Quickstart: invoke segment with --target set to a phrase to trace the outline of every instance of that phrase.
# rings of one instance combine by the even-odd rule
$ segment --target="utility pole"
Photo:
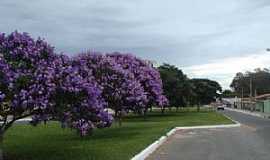
[[[252,76],[251,74],[250,81],[250,100],[252,97]]]
[[[254,93],[255,91],[254,96],[257,97],[257,89],[256,90],[255,88]]]
[[[243,88],[242,86],[241,95],[241,110],[243,107],[243,91],[244,93]]]

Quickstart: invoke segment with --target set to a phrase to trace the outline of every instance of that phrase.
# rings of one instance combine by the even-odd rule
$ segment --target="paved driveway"
[[[207,129],[182,130],[178,131],[162,146],[149,157],[148,156],[148,160],[270,160],[270,120],[260,118],[232,111],[224,111],[223,113],[243,124],[241,127],[233,128]]]

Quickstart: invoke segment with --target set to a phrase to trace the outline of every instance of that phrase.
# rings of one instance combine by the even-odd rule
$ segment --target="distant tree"
[[[197,106],[198,111],[200,110],[200,106],[203,105],[208,104],[216,100],[216,98],[219,98],[221,94],[217,93],[222,91],[222,89],[218,82],[207,79],[191,79],[190,81],[194,87],[193,90],[195,93],[194,97],[194,101]]]
[[[181,70],[174,66],[169,64],[164,64],[158,67],[163,82],[163,86],[165,94],[169,100],[170,101],[170,105],[176,107],[176,108],[181,107],[179,106],[184,107],[188,105],[188,104],[193,105],[197,105],[199,110],[200,105],[208,104],[210,103],[220,96],[222,89],[218,82],[206,79],[189,79]]]
[[[174,66],[169,64],[164,64],[160,66],[159,65],[158,69],[160,73],[163,84],[164,92],[167,98],[169,99],[171,108],[173,106],[177,108],[177,109],[180,107],[184,107],[187,105],[190,93],[191,88],[187,77],[181,70]]]
[[[230,86],[236,93],[239,97],[241,97],[243,92],[243,96],[248,96],[249,94],[249,78],[244,74],[240,72],[238,72],[234,78],[231,84],[230,85]]]
[[[237,96],[241,97],[243,92],[243,96],[246,97],[250,96],[250,92],[252,95],[252,96],[263,94],[270,93],[270,73],[268,69],[263,69],[257,68],[252,72],[248,71],[250,72],[242,73],[240,72],[236,74],[230,86],[237,95]],[[252,90],[249,89],[253,88],[252,89]],[[252,87],[249,86],[251,85]]]
[[[222,98],[232,98],[236,96],[236,93],[231,90],[227,89],[223,91],[222,94]]]

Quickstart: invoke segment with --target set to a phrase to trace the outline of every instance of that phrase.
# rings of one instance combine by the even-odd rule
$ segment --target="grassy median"
[[[4,142],[4,147],[6,155],[9,160],[72,160],[125,160],[129,159],[174,127],[179,126],[206,125],[227,124],[234,123],[222,115],[213,111],[203,111],[199,112],[191,111],[167,111],[163,114],[158,111],[154,111],[148,115],[146,119],[142,117],[131,115],[125,118],[124,119],[121,127],[116,124],[109,128],[96,130],[89,136],[81,138],[73,131],[69,129],[62,129],[58,123],[52,122],[46,125],[42,124],[35,127],[28,125],[14,125],[6,134]]]

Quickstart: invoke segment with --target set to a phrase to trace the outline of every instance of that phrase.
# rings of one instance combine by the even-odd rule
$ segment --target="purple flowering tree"
[[[55,70],[55,76],[56,90],[52,97],[51,101],[57,106],[51,111],[53,117],[61,122],[63,127],[68,127],[77,129],[81,136],[84,136],[90,133],[94,128],[98,128],[109,127],[113,121],[112,117],[105,109],[107,104],[102,96],[101,88],[96,81],[90,70],[83,70],[81,67],[81,62],[75,63],[68,58],[67,56],[61,55],[54,62],[54,66],[57,66]]]
[[[149,62],[136,57],[130,54],[111,53],[113,54],[108,54],[109,57],[113,58],[116,62],[117,63],[121,65],[123,69],[133,73],[136,78],[144,88],[144,92],[146,92],[147,99],[148,101],[145,108],[144,113],[146,114],[148,108],[150,108],[155,105],[160,107],[163,109],[167,104],[168,106],[168,101],[166,97],[165,97],[163,93],[162,82],[160,76],[160,75],[157,69],[153,67],[152,63]]]
[[[94,77],[98,83],[102,88],[102,95],[107,103],[109,108],[115,111],[115,116],[119,121],[120,126],[121,124],[121,118],[125,112],[132,111],[136,113],[142,113],[146,106],[147,102],[147,98],[142,85],[140,83],[135,77],[133,73],[129,72],[129,70],[124,70],[120,64],[116,63],[114,59],[108,56],[96,53],[84,53],[74,58],[74,63],[80,66],[80,70],[84,73],[83,77],[89,77],[88,73],[94,76]]]
[[[78,66],[72,64],[68,57],[64,56],[59,56],[54,53],[54,49],[42,39],[35,40],[26,33],[19,33],[16,31],[8,35],[0,33],[0,143],[2,148],[2,143],[4,134],[12,125],[15,121],[27,117],[32,116],[34,125],[39,122],[48,120],[52,118],[60,121],[67,126],[78,129],[81,135],[85,135],[91,131],[94,127],[106,127],[110,125],[112,121],[112,117],[104,110],[105,103],[101,95],[101,91],[93,76],[82,77]],[[1,149],[0,158],[3,158]]]
[[[51,80],[53,77],[51,70],[54,70],[49,66],[51,61],[53,61],[56,55],[53,52],[53,48],[43,40],[39,38],[36,40],[32,39],[27,33],[22,33],[14,32],[9,35],[7,35],[0,33],[0,117],[1,121],[0,128],[0,143],[2,144],[4,134],[12,125],[15,121],[29,116],[41,113],[48,108],[53,106],[49,99],[54,86]]]

